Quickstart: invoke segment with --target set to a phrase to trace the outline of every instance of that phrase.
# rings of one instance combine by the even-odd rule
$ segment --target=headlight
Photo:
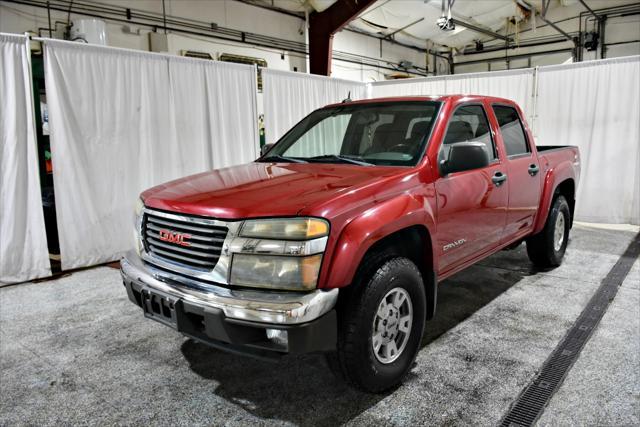
[[[322,254],[303,257],[291,256],[281,256],[254,254],[234,254],[230,280],[232,285],[265,288],[272,288],[303,291],[315,289],[322,259]]]
[[[328,240],[329,224],[326,220],[315,218],[274,218],[274,219],[245,220],[240,230],[239,237],[231,244],[232,257],[229,281],[231,285],[297,291],[308,291],[316,287],[323,255]]]
[[[275,219],[248,220],[244,223],[240,232],[241,237],[263,238],[268,239],[301,240],[305,240],[327,236],[329,232],[329,225],[327,221],[315,218],[281,218]]]

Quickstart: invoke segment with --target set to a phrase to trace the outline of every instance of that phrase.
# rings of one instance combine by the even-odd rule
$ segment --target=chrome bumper
[[[322,316],[331,310],[336,305],[339,289],[325,290],[317,290],[307,293],[301,293],[270,291],[239,290],[222,287],[207,285],[207,291],[195,288],[202,287],[202,283],[180,276],[170,274],[146,264],[132,250],[121,262],[121,272],[125,281],[133,281],[150,290],[155,290],[183,300],[194,305],[222,310],[227,318],[271,324],[292,325],[310,322]]]

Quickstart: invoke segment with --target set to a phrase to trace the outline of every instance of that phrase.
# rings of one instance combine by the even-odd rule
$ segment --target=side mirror
[[[274,144],[266,144],[262,146],[260,150],[260,155],[263,156],[272,148]]]
[[[482,168],[489,165],[489,157],[487,152],[486,145],[480,142],[474,142],[467,141],[450,144],[448,159],[442,161],[440,165],[441,171],[444,175],[456,172]]]

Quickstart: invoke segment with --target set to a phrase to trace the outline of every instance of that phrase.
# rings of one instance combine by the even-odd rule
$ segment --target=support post
[[[453,75],[455,72],[455,67],[453,57],[453,53],[451,50],[448,55],[449,70],[449,74]]]
[[[332,53],[332,43],[334,34],[341,29],[352,20],[357,17],[359,13],[376,1],[374,0],[339,0],[322,12],[312,12],[309,16],[309,40],[310,72],[314,74],[330,76]]]

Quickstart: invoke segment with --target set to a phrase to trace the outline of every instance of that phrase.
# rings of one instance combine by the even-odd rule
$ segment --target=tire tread
[[[368,318],[366,308],[378,303],[376,293],[371,291],[370,286],[380,285],[384,276],[388,275],[392,270],[400,268],[407,268],[411,270],[422,280],[420,272],[416,265],[407,258],[397,257],[392,253],[384,251],[370,255],[363,262],[356,275],[356,282],[349,286],[353,290],[347,297],[346,303],[339,314],[340,326],[338,333],[338,345],[337,352],[328,354],[328,363],[338,378],[344,379],[348,384],[357,389],[369,392],[381,392],[388,388],[371,382],[362,381],[367,377],[367,366],[361,359],[357,349],[359,336],[358,331],[363,321]],[[401,376],[406,376],[411,364]]]
[[[543,268],[549,268],[559,266],[563,258],[567,243],[566,239],[562,249],[557,254],[554,248],[554,229],[557,216],[565,211],[566,217],[565,226],[568,228],[571,222],[569,206],[564,196],[558,194],[554,199],[544,228],[541,232],[527,239],[526,244],[527,253],[529,258],[534,265]],[[568,230],[565,237],[568,238]]]

